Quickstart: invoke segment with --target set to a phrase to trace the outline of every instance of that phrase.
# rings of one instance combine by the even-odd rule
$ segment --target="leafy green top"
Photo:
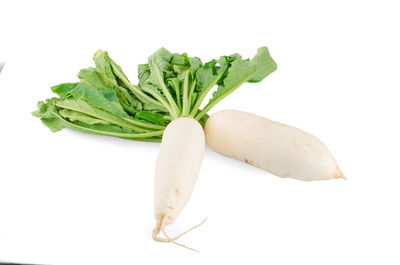
[[[160,141],[165,127],[171,120],[184,116],[191,117],[204,124],[208,117],[207,112],[219,102],[245,82],[254,83],[262,80],[271,73],[276,70],[277,66],[266,47],[260,47],[253,59],[242,59],[240,55],[236,54],[215,59],[203,64],[198,57],[190,57],[185,53],[181,54],[171,53],[162,47],[149,57],[147,64],[139,64],[138,69],[139,84],[132,85],[121,69],[108,55],[106,51],[98,50],[94,56],[95,68],[82,69],[78,75],[80,82],[59,84],[50,89],[60,97],[38,102],[38,109],[32,114],[40,118],[44,125],[54,132],[58,131],[65,127],[84,132],[96,134],[114,136],[128,139],[146,141]],[[201,103],[214,86],[218,86],[205,108],[200,109]]]

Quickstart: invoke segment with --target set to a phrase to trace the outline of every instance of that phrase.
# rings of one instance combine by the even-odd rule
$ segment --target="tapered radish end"
[[[152,236],[153,240],[160,242],[170,242],[170,240],[162,238],[161,239],[158,235],[164,228],[165,223],[164,220],[166,219],[165,216],[163,216],[159,219],[157,219],[156,225],[154,229],[153,228]]]
[[[206,217],[200,224],[199,224],[190,228],[184,232],[177,236],[173,238],[170,238],[165,231],[165,220],[167,220],[167,219],[164,214],[160,219],[157,219],[156,227],[153,230],[152,236],[153,240],[154,240],[158,242],[172,243],[196,252],[200,252],[198,250],[188,247],[175,241],[178,239],[192,230],[202,225],[207,219]],[[166,238],[162,238],[157,235],[161,232],[162,232]]]
[[[335,173],[333,177],[333,178],[338,179],[342,179],[347,180],[347,178],[341,171],[337,165]]]

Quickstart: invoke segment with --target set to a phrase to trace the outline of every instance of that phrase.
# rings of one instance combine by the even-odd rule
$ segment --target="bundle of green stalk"
[[[160,142],[165,128],[171,121],[180,117],[190,117],[200,122],[203,126],[208,116],[207,112],[221,100],[232,92],[245,82],[259,82],[276,69],[276,64],[270,56],[267,48],[262,46],[252,60],[242,58],[237,53],[204,63],[197,57],[190,57],[185,53],[181,54],[171,53],[162,47],[148,58],[148,64],[139,64],[138,69],[138,75],[139,83],[135,85],[131,83],[120,67],[111,59],[106,51],[98,50],[94,56],[95,68],[82,69],[78,75],[80,82],[59,84],[50,89],[60,97],[54,97],[38,103],[38,110],[32,114],[41,118],[43,123],[54,132],[59,131],[64,127],[88,133],[120,137],[133,140],[144,141]],[[201,110],[200,106],[206,96],[214,86],[218,86],[207,105]]]

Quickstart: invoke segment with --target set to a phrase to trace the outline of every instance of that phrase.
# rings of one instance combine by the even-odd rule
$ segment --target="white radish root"
[[[175,238],[170,238],[165,232],[165,227],[174,222],[177,217],[186,205],[190,198],[198,177],[204,153],[205,145],[205,138],[203,130],[200,124],[195,119],[184,117],[172,121],[165,129],[160,147],[155,169],[155,183],[154,206],[156,224],[152,236],[155,241],[162,242],[171,242],[182,246],[184,245],[174,242],[179,238],[188,232],[202,224],[205,220],[200,224],[188,230]],[[166,238],[157,236],[162,232]]]
[[[317,138],[299,129],[270,120],[263,117],[240,111],[232,110],[224,110],[211,115],[207,121],[204,129],[207,143],[211,149],[225,156],[239,160],[267,171],[275,175],[286,178],[291,178],[308,181],[317,180],[325,180],[337,178],[346,178],[337,165],[336,161],[324,144]]]

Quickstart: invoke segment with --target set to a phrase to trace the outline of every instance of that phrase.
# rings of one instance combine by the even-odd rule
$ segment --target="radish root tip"
[[[165,229],[166,225],[165,225],[167,218],[164,216],[162,216],[161,220],[157,220],[156,226],[153,230],[152,236],[153,240],[158,241],[156,242],[172,243],[179,246],[183,247],[196,252],[200,252],[197,250],[189,247],[177,242],[176,241],[184,235],[196,228],[197,228],[203,224],[209,218],[206,218],[200,223],[188,229],[182,233],[175,237],[171,238],[169,237],[165,231]],[[161,231],[166,238],[159,237],[158,235]]]

